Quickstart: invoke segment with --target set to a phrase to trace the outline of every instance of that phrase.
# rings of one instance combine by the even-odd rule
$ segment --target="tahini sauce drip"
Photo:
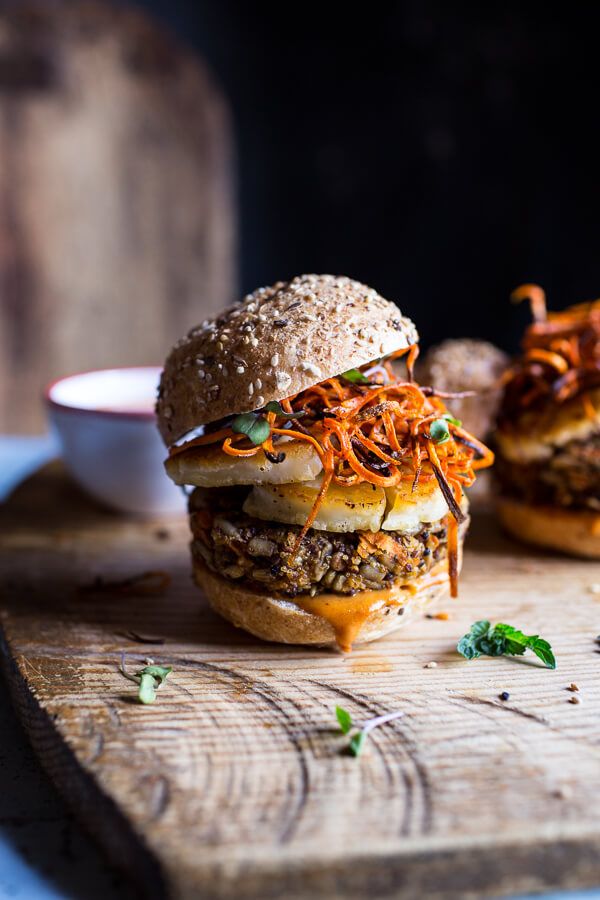
[[[448,580],[447,573],[434,572],[429,577],[421,579],[417,585],[410,580],[387,589],[364,591],[356,596],[346,596],[334,594],[325,594],[315,597],[304,596],[294,597],[294,603],[306,612],[319,616],[324,619],[332,626],[338,646],[345,652],[350,652],[354,641],[372,613],[383,606],[398,611],[403,608],[410,598]]]

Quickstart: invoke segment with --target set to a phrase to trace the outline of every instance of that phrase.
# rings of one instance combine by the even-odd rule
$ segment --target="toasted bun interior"
[[[255,291],[240,304],[228,309],[216,319],[204,322],[176,344],[166,361],[157,402],[158,425],[166,444],[170,445],[193,429],[230,415],[248,412],[306,389],[323,380],[405,348],[418,341],[418,334],[411,320],[402,316],[397,306],[381,297],[375,290],[348,278],[328,275],[305,275]]]
[[[510,498],[499,498],[497,506],[499,518],[505,530],[515,537],[525,542],[571,555],[600,560],[600,514],[585,510],[571,510],[559,507],[541,506],[533,506]]]
[[[301,608],[302,597],[296,601],[277,598],[255,592],[243,585],[225,580],[198,563],[194,563],[194,577],[214,609],[223,617],[235,625],[264,640],[291,644],[324,645],[336,644],[348,652],[353,644],[373,641],[397,629],[448,591],[449,585],[447,559],[442,559],[425,575],[412,580],[411,587],[399,585],[390,591],[364,591],[352,596],[322,595],[306,599],[306,608]],[[312,611],[319,609],[323,614]]]

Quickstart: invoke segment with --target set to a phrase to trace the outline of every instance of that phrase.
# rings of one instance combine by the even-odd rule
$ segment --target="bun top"
[[[346,277],[326,275],[301,275],[290,281],[259,289],[246,297],[241,304],[228,308],[218,318],[204,322],[176,344],[167,358],[158,393],[157,410],[159,429],[166,444],[170,445],[191,430],[227,416],[251,411],[304,390],[323,380],[410,346],[418,341],[418,334],[411,320],[401,315],[397,307],[370,288]]]

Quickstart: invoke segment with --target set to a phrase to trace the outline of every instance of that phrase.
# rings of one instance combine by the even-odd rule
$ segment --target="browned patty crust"
[[[337,533],[309,529],[297,552],[293,552],[301,527],[265,521],[239,512],[242,504],[237,489],[230,491],[196,489],[190,498],[190,517],[193,536],[192,547],[193,556],[224,578],[244,583],[253,588],[291,597],[326,592],[353,594],[363,590],[388,588],[399,578],[412,579],[422,575],[447,554],[447,538],[444,520],[423,527],[417,534],[409,535],[397,532],[359,532]]]

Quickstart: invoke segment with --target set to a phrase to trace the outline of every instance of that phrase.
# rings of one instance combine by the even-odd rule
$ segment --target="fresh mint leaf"
[[[529,639],[528,646],[548,668],[555,669],[556,667],[556,660],[551,647],[547,641],[538,636],[534,636]]]
[[[504,655],[511,656],[524,654],[527,649],[531,649],[548,668],[556,668],[556,661],[549,643],[537,635],[528,635],[508,624],[501,623],[491,626],[489,620],[480,620],[472,625],[470,631],[460,639],[457,645],[457,651],[467,659],[473,659],[485,655],[496,657]]]
[[[490,622],[487,620],[481,620],[472,625],[469,633],[463,636],[458,643],[457,648],[458,652],[466,658],[471,659],[477,658],[481,655],[481,651],[478,645],[480,640],[486,636],[490,628]]]
[[[353,368],[341,374],[340,378],[341,377],[348,381],[352,383],[361,384],[370,384],[369,380],[359,369]]]
[[[439,444],[446,443],[450,438],[450,433],[445,417],[431,421],[429,428],[429,434],[434,443]]]
[[[344,734],[348,734],[353,726],[352,718],[350,714],[343,708],[339,706],[336,706],[335,711],[337,720],[339,724],[341,730]]]
[[[231,425],[232,430],[237,433],[246,435],[253,444],[258,445],[262,444],[270,436],[270,427],[267,421],[263,417],[253,413],[248,413],[236,416]]]

